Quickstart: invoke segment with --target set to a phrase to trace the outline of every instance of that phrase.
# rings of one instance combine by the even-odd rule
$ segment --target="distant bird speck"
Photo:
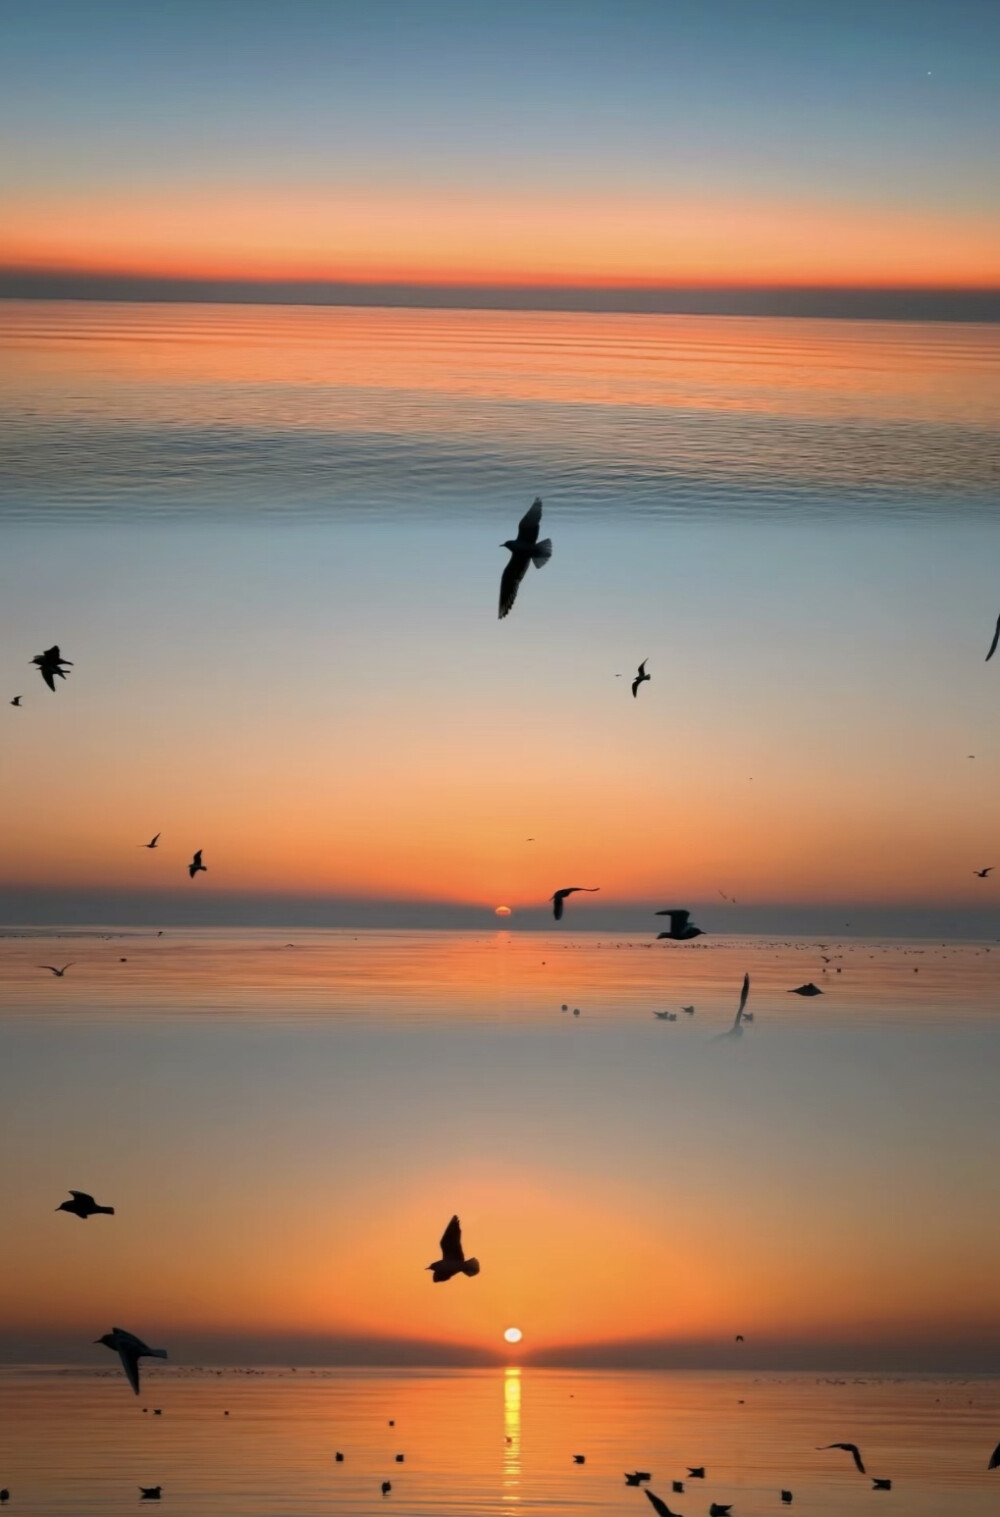
[[[891,1490],[892,1486],[892,1479],[885,1479],[873,1478],[873,1490]]]
[[[150,841],[138,846],[152,850],[157,848],[159,836],[160,838],[161,834],[159,831]]]
[[[980,878],[988,878],[996,866],[990,866],[985,868],[974,870],[975,875]]]
[[[41,969],[49,970],[56,978],[62,978],[70,966],[71,968],[74,960],[61,967],[47,965],[37,966]]]
[[[842,1450],[851,1454],[857,1469],[860,1473],[865,1474],[866,1472],[858,1446],[856,1444],[847,1442],[839,1442],[824,1446],[819,1446],[820,1451],[828,1449],[833,1449]]]
[[[89,1194],[70,1189],[71,1200],[62,1202],[55,1210],[67,1212],[85,1220],[91,1216],[100,1214],[111,1215],[115,1214],[114,1208],[97,1204],[93,1196]]]
[[[459,1273],[474,1278],[480,1271],[479,1259],[473,1258],[466,1260],[462,1246],[460,1221],[457,1215],[452,1217],[440,1240],[441,1258],[426,1267],[432,1274],[433,1283],[447,1282]]]
[[[381,1493],[383,1497],[390,1493],[392,1489],[391,1481],[383,1481],[381,1484]]]
[[[783,1504],[791,1504],[793,1500],[793,1494],[791,1491],[782,1489],[780,1493],[780,1498]]]
[[[65,668],[71,668],[73,663],[62,658],[58,644],[33,657],[31,662],[38,667],[39,672],[50,690],[55,691],[55,678],[66,679]]]
[[[12,706],[21,708],[22,697],[19,695],[11,699],[10,704]]]
[[[162,1486],[156,1486],[147,1488],[139,1486],[142,1500],[161,1500]]]
[[[202,856],[203,850],[199,849],[194,853],[192,861],[188,867],[189,877],[193,880],[198,872],[207,872],[207,867],[202,864]]]
[[[539,542],[538,537],[542,513],[542,501],[537,497],[519,523],[517,537],[500,544],[509,550],[511,557],[502,574],[499,601],[499,619],[505,618],[514,605],[519,587],[531,562],[539,569],[551,558],[552,546],[550,538]]]
[[[639,687],[643,683],[651,680],[651,676],[646,673],[646,664],[648,660],[644,659],[638,667],[637,674],[632,683],[632,694],[635,699],[637,696]]]
[[[688,1478],[692,1478],[705,1479],[705,1467],[688,1467]]]
[[[735,1342],[741,1343],[745,1341],[744,1339],[744,1335],[740,1334],[735,1334]]]
[[[703,930],[690,923],[690,911],[680,909],[664,909],[654,914],[670,917],[670,930],[658,934],[658,939],[668,939],[676,941],[687,941],[704,934]]]
[[[709,1517],[727,1517],[731,1510],[731,1504],[723,1504],[712,1502],[709,1509]]]
[[[813,983],[809,982],[801,986],[795,988],[787,992],[806,997],[814,997],[823,994],[822,990]]]
[[[584,1465],[586,1461],[585,1456],[580,1454],[576,1454],[572,1456],[573,1462],[578,1465]]]
[[[553,907],[553,916],[557,921],[562,919],[564,910],[564,901],[571,894],[580,892],[589,893],[599,893],[601,887],[568,887],[556,891],[550,899]]]

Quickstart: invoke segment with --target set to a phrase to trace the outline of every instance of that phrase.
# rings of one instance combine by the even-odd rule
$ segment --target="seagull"
[[[638,667],[638,671],[636,676],[632,683],[632,694],[635,699],[637,696],[639,687],[643,682],[647,682],[651,680],[651,676],[645,672],[645,667],[648,660],[644,659]]]
[[[636,1471],[631,1473],[625,1473],[624,1477],[627,1485],[632,1486],[638,1486],[652,1478],[651,1472]]]
[[[672,1493],[684,1493],[684,1482],[675,1479],[672,1483]]]
[[[823,994],[822,990],[813,983],[809,982],[801,986],[793,989],[788,992],[805,997],[814,997]]]
[[[37,966],[41,969],[46,969],[53,973],[56,978],[62,978],[69,967],[72,967],[72,961],[59,968],[59,967],[49,965]]]
[[[158,832],[149,842],[138,846],[151,850],[156,848],[158,844],[158,840],[162,833]]]
[[[36,655],[31,661],[38,669],[43,679],[49,688],[54,691],[56,687],[54,682],[56,675],[61,679],[67,678],[63,668],[72,667],[72,662],[62,659],[58,645],[54,645],[40,655]]]
[[[73,1199],[62,1203],[56,1210],[68,1212],[84,1220],[93,1215],[100,1214],[115,1215],[115,1208],[98,1205],[91,1194],[70,1189],[70,1195]]]
[[[988,652],[985,661],[988,663],[995,653],[1000,642],[1000,616],[998,616],[995,632]]]
[[[685,1005],[681,1007],[681,1010],[687,1014],[691,1015],[695,1014],[696,1009],[694,1005]]]
[[[891,1490],[892,1486],[892,1479],[885,1479],[873,1478],[873,1490]]]
[[[727,1517],[731,1510],[731,1504],[723,1504],[711,1502],[709,1511],[710,1517]]]
[[[403,1463],[405,1460],[405,1456],[401,1453],[395,1455],[395,1462],[399,1463]]]
[[[9,705],[16,707],[20,707],[21,705],[22,697],[19,695],[10,700]]]
[[[198,872],[207,872],[207,867],[202,864],[202,854],[203,850],[199,849],[194,853],[192,861],[188,867],[189,877],[193,880]]]
[[[342,1451],[336,1451],[335,1454],[335,1462],[344,1462],[344,1455]]]
[[[991,1456],[988,1465],[988,1469],[992,1470],[1000,1467],[1000,1444],[998,1444]]]
[[[744,1335],[740,1334],[735,1334],[735,1342],[744,1342]]]
[[[667,1010],[663,1011],[654,1010],[653,1014],[656,1019],[667,1021],[676,1021],[676,1014]]]
[[[791,1504],[793,1499],[793,1493],[788,1490],[782,1489],[780,1493],[780,1498],[783,1504]]]
[[[975,875],[980,878],[987,878],[994,870],[995,866],[990,866],[983,869],[974,870]]]
[[[750,987],[750,979],[749,974],[745,972],[737,1011],[731,1028],[725,1033],[718,1036],[725,1038],[737,1038],[742,1036],[745,1006],[748,998]],[[737,1341],[743,1341],[738,1337]]]
[[[142,1500],[160,1500],[161,1496],[162,1488],[160,1485],[148,1488],[139,1486]]]
[[[687,941],[699,935],[704,935],[703,930],[689,923],[690,911],[677,909],[668,909],[655,912],[656,915],[668,916],[670,920],[670,931],[658,933],[658,939],[669,939],[677,941]]]
[[[553,916],[557,921],[562,919],[565,899],[573,893],[581,892],[590,893],[599,893],[600,887],[568,887],[555,892],[550,899],[553,906]]]
[[[517,539],[508,540],[500,545],[510,550],[511,558],[503,572],[500,588],[499,607],[499,619],[505,618],[513,607],[519,586],[526,573],[530,561],[539,569],[551,558],[552,544],[550,538],[539,542],[538,537],[542,513],[542,500],[537,498],[519,522]]]
[[[573,1462],[578,1465],[584,1465],[586,1461],[584,1455],[576,1454],[571,1457]]]
[[[705,1467],[688,1467],[688,1478],[692,1478],[705,1479]]]
[[[861,1473],[865,1475],[866,1471],[858,1448],[856,1444],[845,1442],[840,1442],[825,1446],[818,1446],[821,1451],[827,1449],[839,1449],[850,1453],[852,1456],[857,1469]]]
[[[135,1394],[139,1395],[139,1360],[143,1357],[154,1357],[166,1360],[168,1356],[166,1350],[149,1348],[142,1340],[125,1330],[115,1327],[111,1332],[94,1341],[118,1353],[126,1376]]]
[[[381,1493],[383,1497],[390,1493],[392,1488],[390,1481],[386,1480],[381,1483]]]
[[[480,1272],[480,1262],[475,1258],[466,1259],[462,1248],[460,1223],[457,1215],[452,1217],[440,1241],[442,1258],[427,1266],[427,1269],[433,1272],[433,1283],[445,1283],[460,1272],[472,1278]]]
[[[678,1517],[678,1514],[674,1513],[663,1500],[646,1488],[644,1492],[651,1504],[655,1512],[661,1517]],[[676,1490],[676,1481],[674,1484]]]

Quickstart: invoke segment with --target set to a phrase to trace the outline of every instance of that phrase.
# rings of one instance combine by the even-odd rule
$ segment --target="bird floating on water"
[[[49,965],[37,966],[41,969],[49,970],[56,978],[62,978],[65,974],[69,967],[72,967],[73,961],[70,962],[61,967]]]
[[[793,1493],[788,1490],[782,1489],[780,1493],[780,1498],[783,1504],[791,1504],[793,1499]]]
[[[550,539],[538,541],[542,510],[542,500],[537,498],[519,522],[517,537],[500,544],[509,550],[511,557],[502,574],[499,601],[499,619],[505,618],[514,605],[519,587],[530,562],[540,569],[551,558],[552,544]]]
[[[626,1472],[624,1476],[626,1484],[630,1486],[639,1486],[644,1482],[649,1481],[652,1477],[651,1472],[635,1471],[631,1473]]]
[[[153,1487],[139,1487],[142,1500],[161,1500],[162,1487],[158,1485]]]
[[[838,1442],[825,1446],[818,1446],[819,1450],[834,1449],[842,1450],[851,1454],[857,1469],[861,1474],[867,1473],[857,1444],[846,1442]]]
[[[646,673],[646,664],[648,660],[644,659],[638,667],[637,674],[632,683],[632,694],[635,699],[637,696],[639,687],[642,683],[651,681],[651,676]]]
[[[572,1457],[572,1461],[578,1465],[584,1465],[586,1461],[585,1455],[575,1454]]]
[[[823,994],[823,991],[812,982],[809,982],[801,986],[795,988],[787,992],[806,997],[814,997]]]
[[[391,1481],[386,1480],[381,1483],[381,1493],[383,1497],[390,1493],[392,1489]]]
[[[705,1467],[688,1467],[688,1478],[692,1478],[705,1479]]]
[[[684,1493],[684,1485],[683,1481],[675,1480],[672,1483],[672,1493]]]
[[[118,1353],[126,1376],[135,1394],[138,1395],[140,1386],[139,1361],[142,1357],[154,1357],[166,1360],[168,1356],[166,1350],[150,1348],[140,1339],[126,1330],[116,1327],[95,1341]]]
[[[207,867],[202,864],[202,856],[203,850],[199,849],[194,853],[192,861],[188,867],[189,877],[193,880],[198,872],[207,872]]]
[[[40,674],[50,690],[55,691],[55,678],[66,679],[65,669],[72,667],[72,663],[62,658],[58,644],[53,646],[34,658],[30,661],[38,668]]]
[[[703,930],[690,923],[690,911],[681,909],[664,909],[654,914],[670,917],[670,930],[658,934],[658,939],[668,939],[676,941],[687,941],[704,934]]]
[[[457,1215],[452,1217],[440,1240],[441,1258],[426,1267],[432,1274],[433,1283],[443,1283],[460,1273],[472,1277],[477,1276],[481,1269],[478,1259],[472,1258],[466,1260],[462,1246],[460,1221]]]
[[[872,1490],[891,1490],[892,1484],[891,1479],[885,1479],[873,1478]]]
[[[70,1189],[71,1200],[65,1201],[55,1210],[68,1212],[84,1220],[93,1215],[101,1214],[115,1215],[115,1208],[97,1204],[93,1196],[87,1193]]]
[[[589,893],[599,893],[601,887],[568,887],[557,891],[550,897],[553,907],[553,915],[556,921],[561,920],[563,916],[565,899],[571,894],[580,892]]]
[[[653,1014],[656,1019],[667,1021],[676,1021],[677,1014],[668,1010],[660,1011],[654,1010]]]
[[[997,622],[992,641],[989,648],[985,661],[989,662],[1000,644],[1000,615]]]
[[[159,831],[149,842],[137,846],[152,850],[157,848],[158,844],[158,840],[162,834]]]

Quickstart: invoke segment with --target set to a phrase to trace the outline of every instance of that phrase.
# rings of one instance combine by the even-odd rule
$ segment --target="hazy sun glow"
[[[502,917],[507,917],[512,914],[510,906],[500,905],[495,908],[495,915]]]
[[[521,1330],[516,1327],[510,1327],[505,1330],[503,1337],[508,1344],[518,1344],[522,1339],[523,1335]]]

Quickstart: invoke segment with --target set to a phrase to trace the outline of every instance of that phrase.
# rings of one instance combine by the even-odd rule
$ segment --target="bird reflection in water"
[[[506,1503],[519,1501],[520,1470],[521,1386],[521,1369],[517,1366],[508,1366],[503,1371],[504,1425],[503,1500]]]

